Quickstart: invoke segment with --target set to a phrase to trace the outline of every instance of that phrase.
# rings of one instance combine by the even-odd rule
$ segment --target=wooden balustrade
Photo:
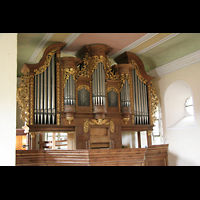
[[[168,145],[153,145],[146,148],[133,148],[103,149],[77,150],[16,150],[16,166],[168,166],[168,152],[167,154]]]

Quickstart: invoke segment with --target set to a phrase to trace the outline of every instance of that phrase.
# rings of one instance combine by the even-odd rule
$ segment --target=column
[[[36,148],[36,134],[38,133],[34,132],[30,132],[31,138],[30,150],[35,150]]]
[[[137,132],[138,136],[138,148],[141,148],[141,144],[140,131]]]

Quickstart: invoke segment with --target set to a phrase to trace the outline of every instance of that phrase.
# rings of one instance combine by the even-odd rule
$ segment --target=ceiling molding
[[[126,51],[128,51],[135,48],[136,47],[140,45],[150,39],[158,34],[159,33],[148,33],[142,37],[129,45],[125,47],[116,53],[108,57],[114,58],[123,53]]]
[[[155,43],[144,49],[137,53],[135,54],[138,55],[142,54],[157,46],[161,44],[174,37],[178,35],[180,33],[173,33],[168,36],[162,39]]]
[[[30,58],[28,62],[36,63],[38,62],[37,58],[40,53],[46,44],[52,37],[54,34],[55,33],[46,33],[42,40],[41,41],[38,45],[33,53]]]
[[[153,77],[159,77],[167,74],[180,69],[185,67],[189,66],[198,62],[200,62],[200,50],[198,50],[194,52],[180,58],[166,64],[149,71],[147,74]]]
[[[70,34],[69,34],[63,42],[66,42],[67,43],[62,50],[63,51],[65,51],[67,47],[71,45],[82,33],[72,33]]]

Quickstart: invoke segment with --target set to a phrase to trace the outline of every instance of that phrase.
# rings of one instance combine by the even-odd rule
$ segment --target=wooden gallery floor
[[[110,149],[101,149],[79,150],[16,150],[16,166],[168,166],[168,144],[163,145],[153,145],[146,148],[138,148],[130,149],[132,148]]]

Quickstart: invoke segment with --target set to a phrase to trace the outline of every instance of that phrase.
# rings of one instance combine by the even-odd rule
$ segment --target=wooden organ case
[[[21,86],[18,90],[17,98],[21,111],[21,117],[29,129],[31,149],[35,149],[35,137],[36,133],[49,132],[63,132],[74,131],[76,144],[76,149],[111,148],[122,148],[122,131],[137,131],[139,136],[140,131],[146,131],[147,135],[147,144],[151,146],[151,133],[153,129],[154,115],[158,102],[154,87],[151,82],[153,78],[146,73],[142,62],[139,57],[132,53],[126,52],[114,59],[117,65],[111,66],[107,54],[113,49],[108,46],[103,44],[93,44],[85,46],[77,52],[76,57],[60,57],[60,52],[62,48],[66,43],[55,43],[46,49],[40,62],[36,64],[24,64],[21,71],[25,74],[21,78]]]

